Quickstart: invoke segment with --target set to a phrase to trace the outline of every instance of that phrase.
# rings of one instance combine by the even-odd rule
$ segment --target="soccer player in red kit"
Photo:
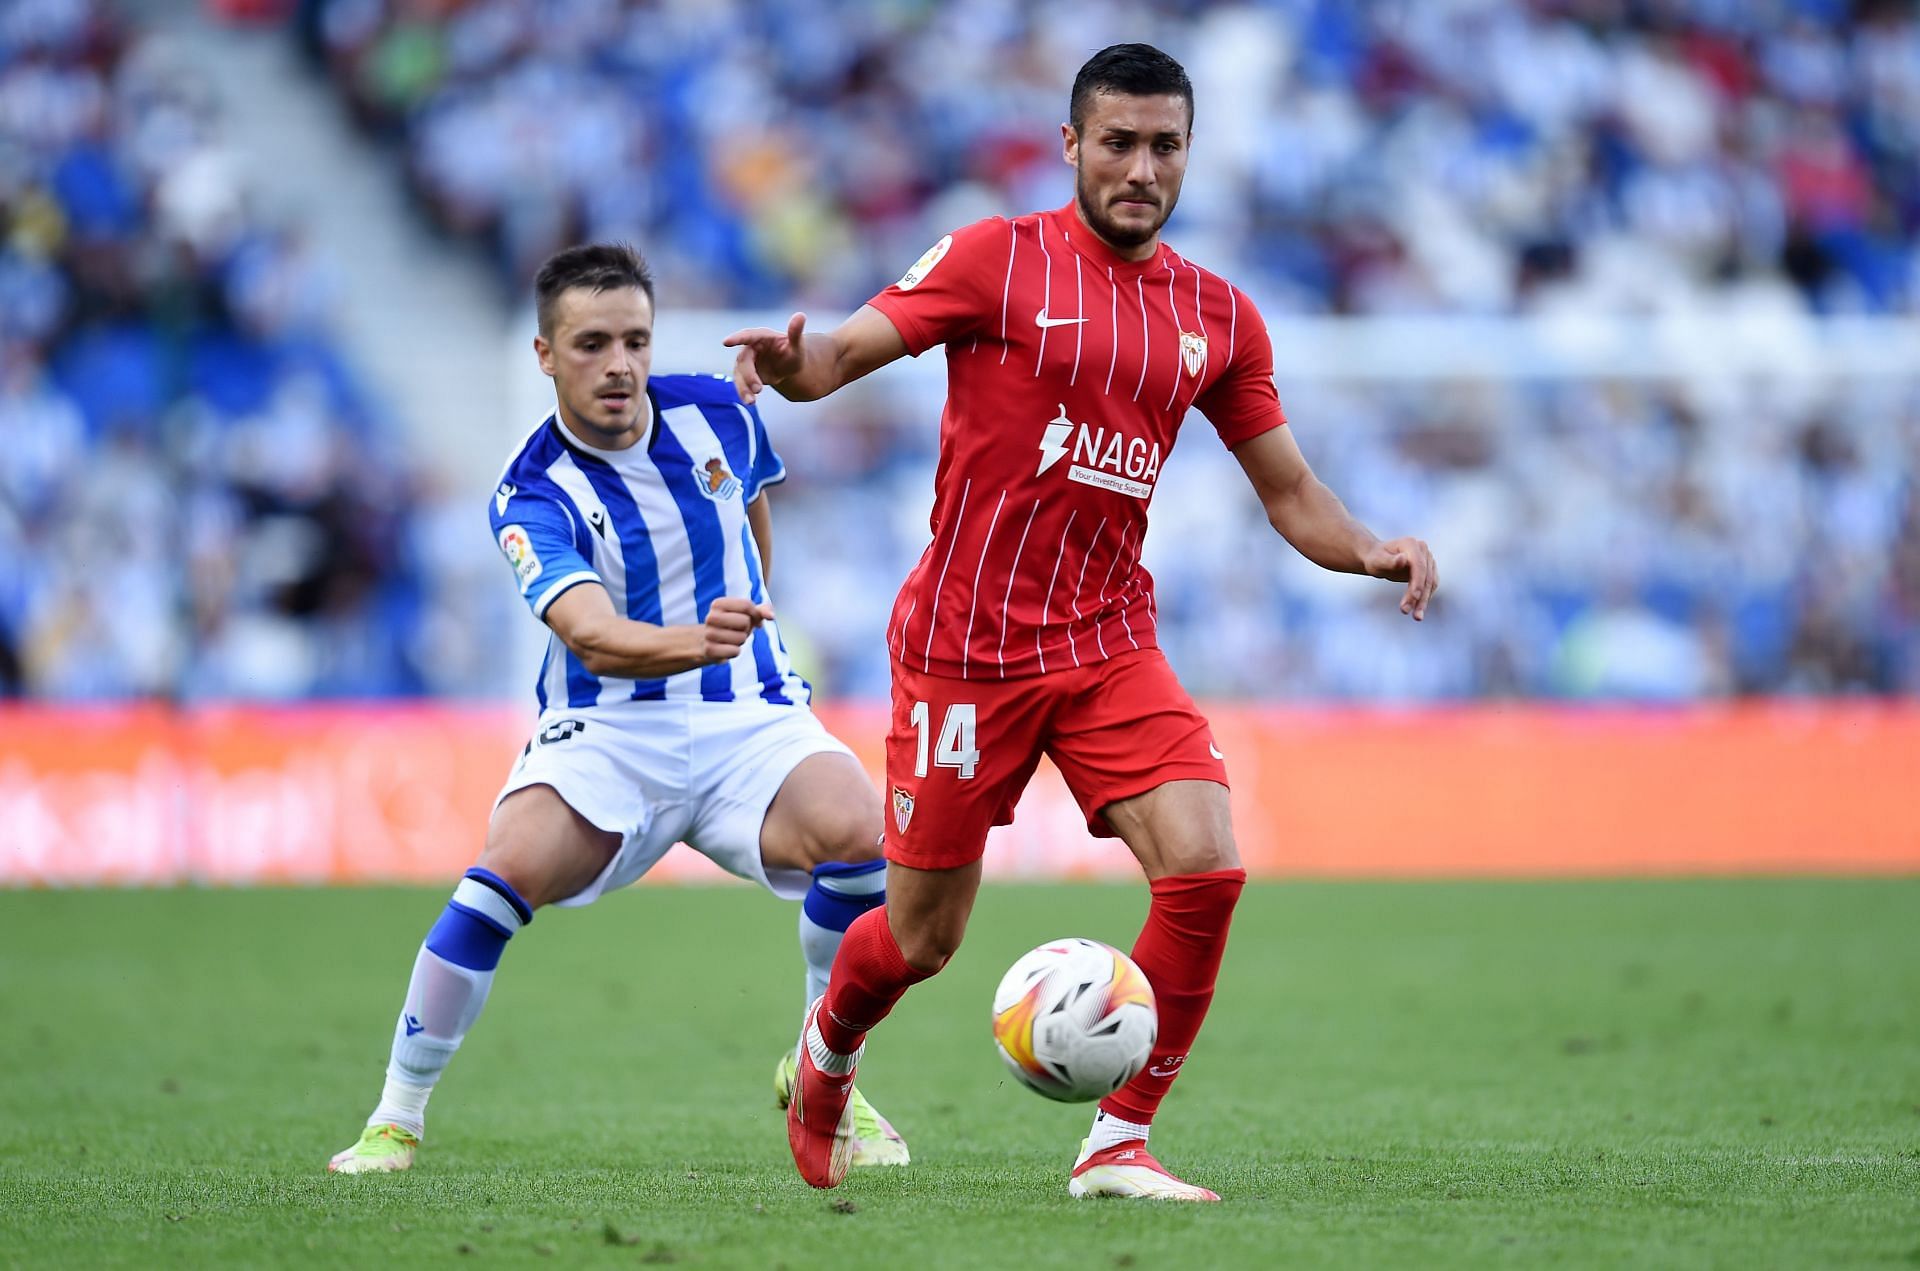
[[[950,234],[829,336],[807,335],[798,313],[786,329],[736,332],[736,384],[748,402],[767,386],[796,401],[815,400],[899,357],[946,345],[949,373],[930,545],[900,591],[888,629],[894,676],[887,753],[887,903],[856,921],[844,937],[827,992],[808,1012],[787,1128],[800,1174],[818,1188],[844,1179],[850,1140],[848,1093],[865,1038],[910,986],[938,972],[958,948],[977,891],[987,830],[1008,820],[1042,753],[1055,761],[1096,835],[1120,837],[1139,860],[1152,888],[1148,919],[1132,953],[1155,990],[1160,1032],[1146,1068],[1101,1104],[1068,1182],[1071,1194],[1214,1201],[1215,1193],[1177,1179],[1148,1152],[1149,1123],[1185,1061],[1207,1011],[1244,874],[1233,842],[1224,757],[1156,645],[1152,580],[1140,561],[1148,504],[1187,409],[1198,408],[1244,468],[1276,531],[1318,566],[1406,583],[1400,610],[1421,620],[1438,581],[1432,555],[1420,539],[1377,540],[1313,475],[1292,439],[1276,395],[1269,335],[1248,297],[1159,241],[1187,167],[1194,94],[1181,64],[1153,47],[1126,43],[1099,52],[1077,74],[1063,150],[1077,177],[1074,202],[1053,211],[981,221]]]

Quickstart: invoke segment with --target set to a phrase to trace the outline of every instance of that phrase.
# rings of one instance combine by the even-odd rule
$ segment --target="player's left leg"
[[[480,1017],[508,942],[532,920],[535,909],[583,890],[617,853],[622,837],[595,825],[553,786],[542,782],[505,793],[490,819],[486,844],[476,865],[466,872],[417,954],[393,1040],[382,1094],[358,1141],[332,1158],[328,1170],[344,1175],[409,1169],[424,1134],[427,1103],[445,1070]]]
[[[779,786],[761,824],[759,839],[761,863],[770,871],[806,873],[811,881],[802,901],[799,923],[800,942],[807,968],[803,1007],[825,992],[833,961],[848,925],[864,913],[885,903],[885,873],[882,855],[880,801],[869,777],[852,756],[832,750],[810,754],[793,766]]]
[[[760,837],[762,863],[771,871],[805,871],[812,880],[800,905],[799,938],[807,969],[803,1008],[826,993],[835,958],[850,925],[862,915],[886,903],[886,864],[881,857],[879,800],[866,773],[850,755],[820,751],[801,760],[785,778],[767,811]],[[850,1162],[855,1167],[909,1164],[910,1154],[902,1136],[855,1087],[850,1097],[854,1138]],[[797,1053],[792,1048],[784,1050],[775,1070],[776,1101],[783,1110],[790,1102],[797,1073]]]
[[[698,714],[696,756],[715,755],[710,770],[695,776],[701,795],[688,843],[730,871],[764,884],[778,896],[800,899],[799,940],[806,968],[806,1004],[824,994],[845,933],[855,920],[885,903],[886,865],[880,858],[880,803],[872,783],[851,753],[804,708],[734,703]],[[856,1088],[849,1094],[850,1163],[857,1166],[904,1165],[911,1159],[903,1138]],[[783,1109],[791,1099],[798,1065],[793,1047],[783,1049],[774,1074],[776,1099]]]
[[[1162,1099],[1181,1071],[1210,1006],[1232,915],[1246,878],[1232,840],[1226,787],[1204,781],[1179,779],[1103,809],[1107,821],[1141,861],[1152,889],[1148,917],[1131,953],[1154,988],[1160,1029],[1147,1065],[1129,1084],[1102,1101],[1070,1182],[1071,1194],[1216,1201],[1217,1194],[1174,1178],[1146,1150],[1150,1126]]]
[[[1152,890],[1148,917],[1131,954],[1154,987],[1160,1029],[1147,1065],[1127,1086],[1102,1101],[1069,1183],[1072,1195],[1213,1201],[1218,1195],[1175,1178],[1148,1152],[1147,1139],[1160,1102],[1181,1070],[1209,1009],[1232,915],[1246,878],[1233,840],[1223,760],[1206,723],[1156,649],[1112,660],[1098,689],[1060,732],[1050,752],[1088,816],[1090,831],[1120,837],[1139,860]]]

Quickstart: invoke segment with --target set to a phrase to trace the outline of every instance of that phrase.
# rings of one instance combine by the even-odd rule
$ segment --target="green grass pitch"
[[[1161,1116],[1154,1146],[1171,1166],[1227,1197],[1217,1208],[1071,1201],[1063,1186],[1088,1110],[1045,1103],[1006,1078],[988,1040],[988,998],[1003,967],[1040,939],[1079,933],[1128,944],[1146,905],[1144,886],[990,886],[957,965],[911,995],[871,1045],[861,1084],[910,1139],[913,1167],[855,1174],[837,1193],[811,1192],[792,1173],[769,1080],[801,1007],[792,910],[749,888],[631,890],[581,912],[546,911],[510,948],[486,1015],[437,1093],[422,1162],[407,1176],[331,1178],[324,1160],[352,1139],[377,1092],[390,1030],[415,948],[445,895],[434,891],[0,893],[0,1266],[584,1265],[784,1268],[1558,1266],[1914,1266],[1920,1263],[1920,881],[1789,881],[1524,883],[1262,884],[1248,890],[1209,1027]]]

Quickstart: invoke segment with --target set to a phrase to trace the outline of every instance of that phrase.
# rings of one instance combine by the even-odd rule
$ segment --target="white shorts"
[[[761,857],[760,835],[766,812],[785,779],[802,760],[817,753],[853,754],[825,729],[808,708],[757,702],[637,702],[546,712],[494,804],[524,787],[545,784],[596,827],[622,836],[621,848],[588,888],[557,904],[577,907],[639,879],[677,843],[685,843],[734,875],[762,884],[782,898],[799,898],[811,880],[805,871],[766,868]]]

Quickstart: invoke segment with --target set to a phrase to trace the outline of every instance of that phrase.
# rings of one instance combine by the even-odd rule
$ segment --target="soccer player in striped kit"
[[[887,636],[894,666],[887,771],[888,903],[852,924],[827,991],[804,1024],[788,1139],[801,1175],[818,1188],[838,1185],[850,1160],[849,1090],[865,1037],[912,985],[938,972],[958,948],[977,889],[988,828],[1006,822],[1043,752],[1057,764],[1095,835],[1120,837],[1139,860],[1152,888],[1149,915],[1132,953],[1154,987],[1161,1027],[1147,1067],[1101,1104],[1069,1177],[1070,1194],[1213,1201],[1216,1193],[1176,1178],[1147,1150],[1151,1120],[1186,1059],[1211,1001],[1233,910],[1245,880],[1232,837],[1224,756],[1155,644],[1153,582],[1140,563],[1149,501],[1186,411],[1197,407],[1243,467],[1275,530],[1318,566],[1405,583],[1400,610],[1422,620],[1438,579],[1429,547],[1417,538],[1376,539],[1312,473],[1296,447],[1277,398],[1268,332],[1247,296],[1159,241],[1184,177],[1193,120],[1193,89],[1180,63],[1148,45],[1121,44],[1096,53],[1075,78],[1063,154],[1076,173],[1074,201],[1056,210],[971,224],[941,239],[898,280],[828,336],[806,335],[801,314],[782,332],[757,328],[730,336],[743,401],[769,387],[796,401],[814,400],[902,356],[945,344],[951,387],[943,415],[931,544],[899,592]]]
[[[556,385],[557,407],[515,450],[489,503],[493,534],[531,611],[552,630],[537,686],[541,718],[494,806],[483,853],[463,878],[420,949],[395,1030],[384,1091],[359,1140],[330,1160],[333,1172],[405,1170],[414,1162],[432,1089],[479,1015],[508,942],[543,905],[579,906],[639,878],[680,841],[734,873],[802,903],[799,924],[809,1002],[824,991],[835,953],[851,921],[884,902],[879,799],[861,765],[809,710],[810,687],[791,667],[769,600],[771,529],[765,489],[786,475],[756,409],[741,404],[727,376],[650,375],[653,319],[652,278],[637,253],[620,245],[588,245],[557,253],[537,275],[538,359]],[[853,1095],[855,1164],[906,1165],[907,1145],[869,1103]],[[774,1073],[777,1100],[789,1098],[797,1059],[786,1049]]]

